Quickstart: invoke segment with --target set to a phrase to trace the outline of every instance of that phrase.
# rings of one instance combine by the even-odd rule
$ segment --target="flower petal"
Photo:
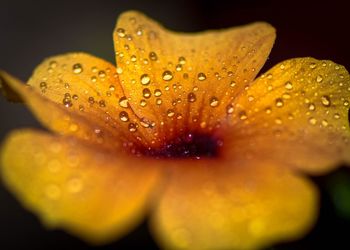
[[[72,53],[70,54],[62,55],[49,58],[39,65],[30,79],[28,83],[31,87],[21,84],[21,82],[5,72],[1,71],[0,74],[3,81],[4,91],[7,96],[12,93],[20,96],[44,125],[55,131],[65,134],[73,134],[81,138],[88,140],[108,146],[115,149],[120,148],[123,142],[135,142],[137,137],[148,139],[143,135],[142,128],[138,124],[139,120],[133,113],[128,104],[127,98],[125,98],[113,65],[101,59],[82,53]]]
[[[122,236],[133,228],[141,220],[145,213],[150,200],[150,194],[157,180],[159,170],[152,165],[134,159],[124,158],[119,155],[111,154],[96,147],[91,147],[74,138],[50,135],[45,133],[28,130],[21,130],[11,134],[4,143],[1,153],[1,174],[7,187],[16,194],[20,201],[30,210],[38,214],[46,226],[63,228],[93,243],[103,243]]]
[[[226,114],[227,106],[233,97],[243,89],[246,84],[253,80],[265,61],[272,47],[275,37],[275,30],[267,23],[254,23],[249,25],[218,31],[208,31],[195,34],[187,34],[168,31],[152,20],[138,12],[130,11],[123,14],[119,17],[114,34],[117,67],[124,91],[130,98],[130,104],[137,115],[154,122],[158,133],[158,137],[169,137],[176,136],[177,131],[185,128],[193,129],[212,130]]]
[[[350,77],[345,68],[330,61],[321,61],[311,58],[301,58],[288,60],[277,65],[257,79],[250,87],[235,100],[236,106],[236,111],[232,120],[234,127],[232,131],[232,145],[227,145],[228,155],[245,153],[251,157],[274,159],[288,164],[294,167],[314,173],[323,173],[345,161],[349,163],[350,145],[349,109],[350,105]]]
[[[234,161],[215,164],[209,161],[204,164],[200,162],[189,165],[175,167],[169,180],[168,184],[153,218],[153,228],[159,241],[165,248],[172,249],[254,249],[269,245],[277,241],[294,239],[302,236],[309,230],[317,215],[318,193],[314,186],[304,178],[291,174],[290,170],[277,165],[266,162],[242,162]]]

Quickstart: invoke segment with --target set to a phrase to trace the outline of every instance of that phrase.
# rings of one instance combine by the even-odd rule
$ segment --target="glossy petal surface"
[[[125,158],[119,155],[107,153],[99,148],[90,146],[74,138],[49,135],[45,133],[28,130],[21,130],[11,134],[4,143],[1,153],[2,178],[8,188],[15,193],[27,208],[38,214],[46,226],[63,228],[93,243],[102,243],[120,237],[132,229],[143,217],[151,200],[150,193],[153,189],[159,172],[153,165],[133,159]]]
[[[267,23],[254,23],[249,25],[218,31],[209,31],[192,34],[178,33],[168,31],[154,21],[139,13],[131,11],[122,14],[118,21],[114,34],[117,68],[124,91],[130,98],[130,104],[136,114],[154,124],[157,135],[154,140],[174,137],[178,131],[199,129],[205,131],[210,131],[224,118],[231,101],[256,75],[264,63],[272,47],[275,37],[274,29]]]
[[[271,159],[311,173],[323,173],[345,161],[349,162],[350,148],[349,144],[350,136],[349,118],[350,86],[350,80],[349,75],[345,68],[330,61],[322,61],[311,58],[301,58],[288,60],[277,65],[257,79],[250,87],[235,100],[235,112],[232,117],[233,128],[232,133],[232,140],[227,141],[231,143],[227,146],[229,155],[245,155],[249,158]]]

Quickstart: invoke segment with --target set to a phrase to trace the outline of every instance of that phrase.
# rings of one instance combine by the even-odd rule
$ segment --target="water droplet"
[[[99,106],[103,108],[104,107],[106,107],[105,101],[104,100],[100,100],[99,102]]]
[[[113,85],[111,85],[110,84],[109,89],[111,92],[115,91],[115,86]]]
[[[150,60],[153,61],[157,61],[158,57],[156,53],[154,52],[150,52],[149,55]]]
[[[320,75],[319,74],[316,78],[316,82],[319,83],[323,81],[323,77]]]
[[[323,106],[327,107],[331,106],[331,101],[329,96],[325,95],[321,97],[321,102],[323,105]]]
[[[281,70],[284,70],[285,69],[285,65],[283,64],[281,64],[280,67]]]
[[[140,120],[140,124],[142,127],[149,128],[151,124],[151,123],[148,119],[144,118],[141,118]]]
[[[178,60],[179,64],[183,65],[187,62],[186,61],[185,57],[181,56],[181,58],[180,56]]]
[[[123,69],[121,67],[117,67],[116,70],[116,71],[118,74],[122,74],[123,73]]]
[[[90,104],[94,104],[95,101],[93,97],[89,97],[88,100],[88,101]]]
[[[219,101],[217,97],[211,97],[210,100],[210,106],[213,107],[217,107],[219,105]]]
[[[91,78],[91,82],[96,83],[97,79],[97,77],[96,76],[92,76]]]
[[[102,70],[100,71],[99,71],[98,75],[101,79],[102,78],[106,77],[106,72]]]
[[[191,91],[188,95],[187,100],[188,98],[188,102],[195,102],[196,100],[196,95],[192,92]]]
[[[335,119],[339,119],[340,118],[340,114],[339,113],[335,113],[334,116]]]
[[[199,81],[203,81],[206,80],[206,75],[204,73],[200,72],[201,73],[198,73],[197,77]]]
[[[128,128],[130,132],[136,132],[137,130],[137,125],[134,123],[129,123]]]
[[[132,55],[130,58],[130,59],[132,62],[136,62],[137,59],[135,55]]]
[[[156,100],[156,104],[159,105],[163,104],[162,103],[162,99],[161,98],[157,98]]]
[[[148,85],[149,84],[151,80],[148,74],[143,74],[140,78],[141,84],[144,85]]]
[[[345,107],[349,106],[349,101],[345,100],[343,103],[343,104]]]
[[[124,96],[120,98],[119,101],[119,105],[124,108],[127,108],[128,106],[128,99]]]
[[[65,107],[67,107],[67,108],[72,106],[73,104],[71,101],[71,100],[70,96],[66,96],[62,99],[64,100],[62,101]]]
[[[288,80],[285,84],[285,88],[288,90],[294,89],[293,88],[293,84],[289,81]]]
[[[155,89],[154,92],[154,96],[158,97],[162,95],[162,93],[160,89]]]
[[[314,125],[318,122],[317,121],[314,117],[310,117],[309,119],[309,123],[312,125]]]
[[[311,111],[313,111],[317,108],[316,107],[313,103],[309,103],[308,105],[308,109]]]
[[[265,113],[267,114],[271,114],[272,113],[272,109],[270,107],[266,107],[268,108],[265,108]]]
[[[239,114],[238,113],[240,119],[242,120],[246,120],[248,118],[246,112],[244,111],[240,111]]]
[[[73,66],[73,73],[78,74],[80,74],[83,70],[83,68],[81,64],[79,63],[75,64]]]
[[[175,114],[174,110],[173,109],[169,109],[167,112],[167,116],[169,117],[173,117]]]
[[[230,87],[235,87],[236,86],[236,82],[235,81],[231,81],[230,83]]]
[[[144,88],[146,89],[143,89],[143,97],[148,98],[152,97],[151,96],[151,92],[148,88]]]
[[[167,70],[163,72],[162,76],[163,80],[168,81],[170,81],[173,77],[172,73],[168,70]]]
[[[280,107],[279,108],[284,106],[284,102],[283,99],[279,98],[278,97],[275,101],[275,103],[276,107]]]
[[[45,82],[40,82],[40,85],[39,85],[42,92],[44,93],[46,91],[47,87],[47,83]]]
[[[56,68],[57,66],[57,62],[56,61],[52,61],[49,63],[49,67],[52,68]]]
[[[181,64],[177,64],[175,69],[177,70],[175,71],[179,71],[178,72],[182,70],[182,65]]]
[[[328,122],[325,118],[324,121],[323,119],[321,123],[323,127],[327,127],[328,126]]]
[[[141,107],[145,107],[147,104],[146,100],[145,99],[141,99],[140,101],[140,105]]]
[[[234,110],[234,108],[232,104],[228,104],[230,105],[227,105],[226,110],[227,114],[232,114]]]
[[[116,30],[119,37],[124,38],[126,36],[125,31],[123,28],[117,28],[117,30]]]
[[[312,69],[316,68],[317,64],[316,66],[316,63],[310,63],[309,67]]]
[[[129,121],[129,117],[127,112],[123,111],[119,113],[119,117],[121,121],[125,122]]]

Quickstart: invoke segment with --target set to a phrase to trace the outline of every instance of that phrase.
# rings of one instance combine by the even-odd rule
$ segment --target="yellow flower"
[[[2,91],[10,100],[22,100],[52,133],[30,129],[23,129],[11,133],[4,142],[1,153],[1,170],[4,183],[28,209],[39,215],[45,226],[62,228],[92,243],[104,243],[125,235],[150,213],[152,231],[159,244],[166,248],[207,249],[247,249],[263,247],[279,241],[295,239],[304,235],[311,227],[317,216],[318,190],[303,174],[321,174],[331,170],[341,163],[350,163],[350,140],[349,117],[350,86],[349,75],[345,68],[330,61],[307,58],[300,58],[284,61],[255,79],[274,43],[275,31],[269,24],[259,23],[218,31],[208,31],[195,34],[185,34],[168,31],[142,14],[131,11],[120,15],[114,34],[117,68],[105,61],[83,53],[73,53],[49,58],[39,65],[26,86],[7,73],[2,72]]]

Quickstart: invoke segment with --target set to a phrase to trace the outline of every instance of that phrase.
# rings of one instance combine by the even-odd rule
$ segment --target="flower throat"
[[[211,135],[206,134],[190,133],[186,133],[186,134],[179,136],[172,140],[165,142],[161,147],[157,148],[143,148],[136,150],[136,154],[153,157],[162,158],[188,158],[199,159],[203,157],[209,158],[214,157],[218,157],[220,149],[223,144],[222,140]]]

